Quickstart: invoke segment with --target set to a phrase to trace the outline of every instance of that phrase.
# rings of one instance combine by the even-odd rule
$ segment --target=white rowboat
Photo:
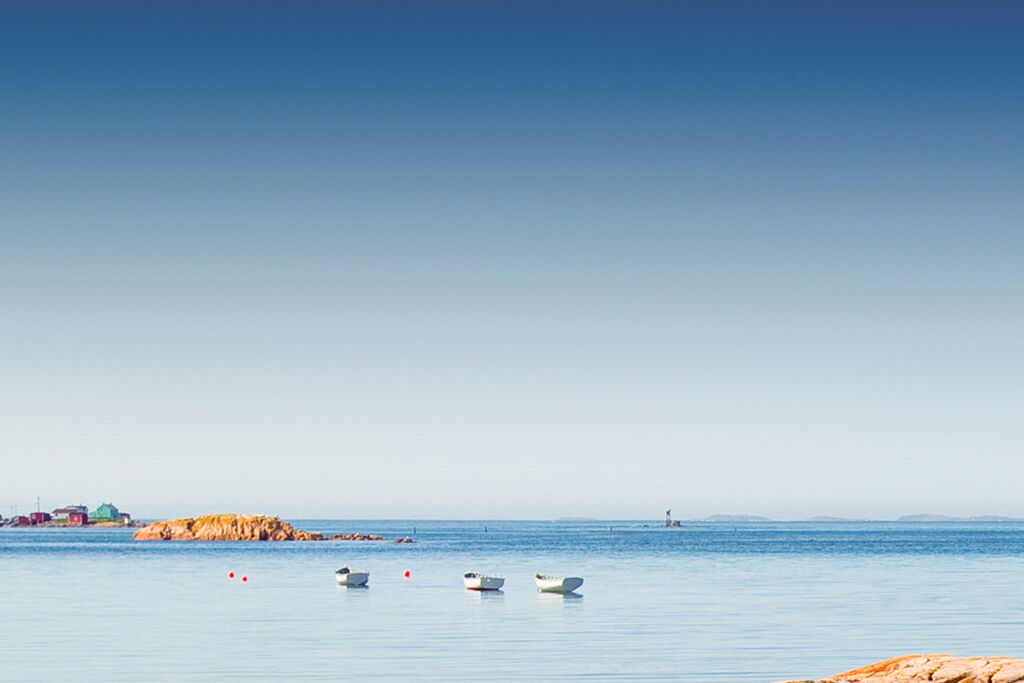
[[[503,577],[490,576],[481,574],[476,572],[470,572],[464,575],[464,582],[465,586],[468,590],[485,591],[496,591],[501,589],[505,580]]]
[[[339,585],[350,586],[365,586],[369,578],[369,572],[352,569],[346,566],[336,571],[336,580]]]
[[[541,592],[558,593],[571,593],[580,587],[583,583],[584,579],[580,577],[559,577],[544,575],[537,573],[534,578],[536,585]]]

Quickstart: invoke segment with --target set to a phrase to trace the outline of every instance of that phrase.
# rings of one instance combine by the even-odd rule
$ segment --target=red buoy
[[[241,578],[242,583],[243,582],[247,582],[248,579],[246,575],[245,577],[244,574]]]
[[[229,571],[228,576],[231,579],[235,578],[235,574],[233,571]]]
[[[405,577],[404,578],[408,579],[411,577],[411,573],[409,569],[405,570],[403,576]]]

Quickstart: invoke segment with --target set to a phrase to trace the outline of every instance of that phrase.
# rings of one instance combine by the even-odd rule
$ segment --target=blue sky
[[[879,516],[919,511],[1024,514],[1014,485],[1024,474],[1022,447],[1024,203],[1022,199],[1024,11],[1011,3],[405,3],[45,3],[0,8],[0,404],[1,506],[42,496],[50,505],[107,500],[157,514],[218,508],[309,515],[539,516],[569,514],[657,516],[668,505],[685,516],[733,511],[789,516],[822,513]]]

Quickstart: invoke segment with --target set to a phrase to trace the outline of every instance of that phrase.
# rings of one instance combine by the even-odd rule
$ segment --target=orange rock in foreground
[[[817,681],[790,681],[789,683],[1009,683],[1024,683],[1024,660],[1003,657],[985,658],[979,657],[965,658],[946,655],[908,655],[870,665]]]
[[[163,521],[150,524],[137,531],[133,536],[134,540],[185,540],[208,541],[293,541],[324,540],[324,535],[299,530],[276,517],[261,515],[246,515],[222,514]]]

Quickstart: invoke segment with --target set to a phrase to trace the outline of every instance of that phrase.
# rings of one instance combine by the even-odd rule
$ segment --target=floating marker
[[[403,575],[405,579],[409,579],[411,577],[411,573],[409,569],[405,570]]]
[[[242,583],[243,582],[247,582],[248,579],[247,576],[243,575],[241,578]]]
[[[235,578],[235,574],[233,571],[229,571],[228,576],[230,579],[234,579]]]

